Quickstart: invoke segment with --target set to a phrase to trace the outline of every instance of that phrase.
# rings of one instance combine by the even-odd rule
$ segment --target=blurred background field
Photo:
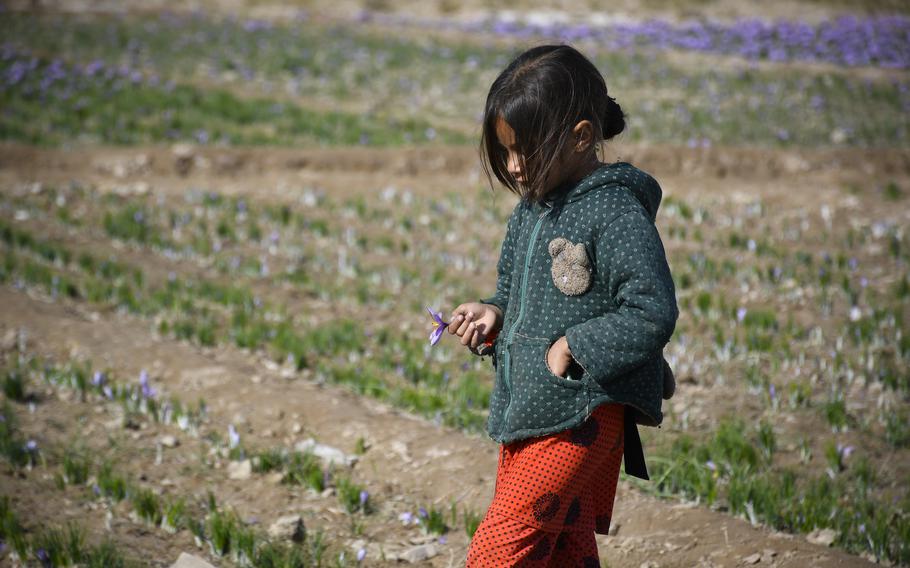
[[[471,356],[448,338],[430,350],[428,306],[444,312],[494,290],[499,245],[515,198],[488,185],[477,158],[478,121],[488,86],[514,53],[538,42],[570,42],[592,57],[628,116],[628,130],[603,150],[606,160],[628,160],[655,174],[665,191],[658,221],[676,283],[681,318],[666,353],[680,383],[661,429],[642,429],[653,480],[642,484],[623,477],[613,534],[599,542],[605,566],[910,564],[910,195],[910,12],[904,2],[680,0],[539,3],[363,1],[13,2],[0,6],[0,205],[2,376],[0,557],[53,565],[170,565],[183,550],[221,566],[386,565],[400,560],[457,566],[491,493],[496,449],[482,436],[493,372],[489,361]],[[308,536],[272,530],[278,516],[299,515]]]

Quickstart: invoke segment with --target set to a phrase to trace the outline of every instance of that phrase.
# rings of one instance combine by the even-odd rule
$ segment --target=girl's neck
[[[552,201],[557,199],[564,193],[584,179],[603,165],[597,158],[596,154],[592,152],[586,158],[581,160],[576,166],[572,168],[571,173],[564,181],[557,186],[551,189],[544,198],[544,201]]]

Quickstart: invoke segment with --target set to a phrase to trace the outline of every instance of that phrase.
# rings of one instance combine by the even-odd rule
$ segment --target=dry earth
[[[335,387],[320,385],[300,377],[289,380],[258,355],[231,348],[202,348],[158,336],[148,321],[109,311],[101,311],[5,287],[0,290],[0,337],[24,331],[30,352],[56,360],[87,359],[124,377],[135,377],[145,368],[163,390],[188,402],[204,397],[210,409],[205,431],[225,432],[229,423],[240,424],[245,444],[257,448],[288,446],[309,437],[351,453],[360,437],[369,447],[351,473],[370,490],[380,509],[359,538],[352,537],[345,517],[334,498],[288,488],[263,475],[241,482],[227,479],[224,462],[207,455],[205,444],[172,428],[148,423],[131,433],[110,426],[116,409],[81,403],[52,391],[22,421],[22,428],[44,447],[67,444],[80,434],[99,452],[112,451],[127,472],[166,493],[201,496],[212,487],[221,502],[266,527],[277,517],[292,511],[304,514],[308,526],[321,528],[353,549],[370,542],[373,560],[380,545],[387,553],[421,540],[414,530],[402,527],[396,515],[430,503],[445,509],[454,499],[460,506],[482,512],[491,499],[496,448],[490,441],[451,430]],[[76,179],[111,192],[146,182],[156,193],[177,196],[189,186],[212,187],[225,194],[241,194],[267,201],[296,202],[300,188],[316,185],[335,195],[361,193],[393,184],[423,193],[477,186],[482,181],[473,150],[461,148],[300,150],[284,149],[203,149],[199,166],[184,177],[176,173],[170,147],[46,150],[7,145],[0,150],[0,185],[4,192],[27,183],[57,184]],[[753,149],[690,150],[685,148],[629,146],[609,150],[654,172],[668,194],[701,201],[761,195],[763,200],[784,200],[794,208],[816,206],[820,197],[836,200],[846,186],[870,179],[906,181],[910,173],[910,156],[901,151],[827,151],[781,152]],[[776,532],[692,503],[665,501],[644,495],[623,481],[616,500],[615,534],[600,540],[602,558],[612,566],[737,566],[753,560],[764,566],[860,566],[868,561],[805,541],[804,537]],[[116,540],[160,566],[172,562],[181,550],[196,550],[186,530],[174,537],[131,523],[122,511],[106,522],[105,513],[82,502],[71,488],[61,494],[40,468],[21,476],[5,471],[0,478],[0,493],[13,496],[13,505],[31,527],[73,518],[99,530],[109,521]],[[431,566],[460,565],[468,542],[461,530],[451,532]],[[164,451],[161,463],[156,463],[157,442],[164,433],[179,437],[181,445]],[[136,172],[111,170],[110,163],[133,163],[138,155],[146,155],[148,166]],[[681,397],[705,396],[719,402],[729,391],[711,394],[694,387]],[[146,259],[150,273],[166,269],[154,257]],[[499,206],[509,206],[510,197],[496,197]],[[101,433],[118,440],[113,449]],[[727,400],[728,410],[743,401]]]

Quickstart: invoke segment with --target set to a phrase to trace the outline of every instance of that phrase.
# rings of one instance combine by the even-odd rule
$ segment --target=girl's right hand
[[[491,333],[499,331],[503,322],[503,315],[500,309],[494,305],[477,302],[470,302],[462,304],[455,308],[447,328],[450,333],[461,337],[461,343],[473,351],[484,342]]]

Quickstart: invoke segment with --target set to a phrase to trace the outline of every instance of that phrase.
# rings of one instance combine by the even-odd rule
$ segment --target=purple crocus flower
[[[157,392],[154,388],[149,385],[149,376],[146,370],[143,369],[140,374],[140,383],[142,394],[144,398],[154,398]]]
[[[102,388],[102,389],[104,396],[109,399],[113,399],[113,392],[110,386],[106,385]]]
[[[737,309],[736,317],[738,322],[742,322],[747,314],[747,309],[743,307],[741,307]]]
[[[362,562],[366,556],[367,552],[365,548],[360,548],[362,549],[359,549],[356,556],[357,560],[357,562]]]
[[[441,312],[434,312],[431,308],[427,307],[427,310],[433,319],[433,329],[429,335],[430,345],[436,345],[447,327],[448,323],[443,321]]]
[[[359,495],[359,500],[361,508],[365,507],[369,497],[369,493],[365,490],[362,490]]]
[[[98,387],[104,385],[106,382],[106,377],[104,373],[100,371],[96,371],[93,376],[92,381],[92,385]]]
[[[38,446],[36,441],[34,440],[28,440],[25,445],[25,449],[29,452],[32,453],[36,451]]]
[[[232,424],[230,424],[228,429],[229,437],[229,446],[231,449],[235,448],[239,445],[240,441],[240,435]]]
[[[842,457],[844,459],[848,459],[851,454],[855,451],[853,446],[845,445],[838,444],[838,452]]]
[[[37,558],[42,564],[42,567],[49,568],[54,565],[51,561],[50,557],[46,550],[40,547],[35,553]]]

